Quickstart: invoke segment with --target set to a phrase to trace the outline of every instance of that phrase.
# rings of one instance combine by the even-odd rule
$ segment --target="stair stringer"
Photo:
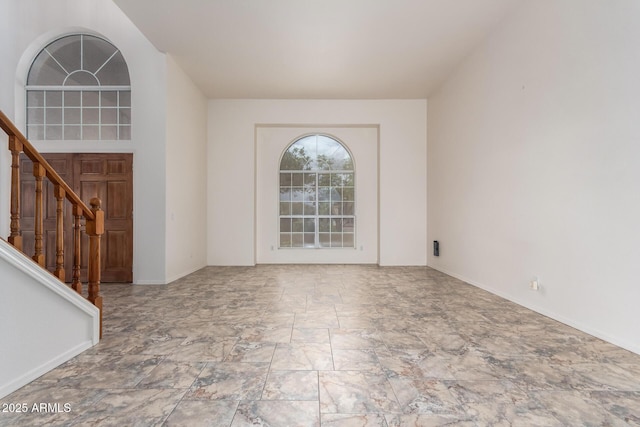
[[[11,393],[98,343],[100,338],[100,314],[98,308],[27,257],[4,240],[0,239],[0,398]]]

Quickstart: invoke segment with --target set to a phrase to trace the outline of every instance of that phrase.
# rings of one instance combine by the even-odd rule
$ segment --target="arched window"
[[[355,248],[355,196],[354,163],[351,155],[344,145],[335,139],[325,135],[316,134],[300,138],[290,145],[280,160],[279,248]]]
[[[78,34],[63,37],[47,45],[35,58],[28,73],[26,90],[27,120],[27,138],[34,140],[131,140],[131,91],[128,67],[120,51],[108,41],[92,35]]]

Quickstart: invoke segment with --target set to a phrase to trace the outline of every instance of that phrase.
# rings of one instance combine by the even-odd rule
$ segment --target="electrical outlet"
[[[537,291],[540,289],[540,285],[539,281],[537,277],[534,277],[529,283],[530,290]]]

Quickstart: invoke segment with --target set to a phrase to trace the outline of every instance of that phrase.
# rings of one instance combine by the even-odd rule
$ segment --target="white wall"
[[[176,63],[171,56],[167,54],[167,138],[166,181],[167,224],[166,235],[166,269],[167,283],[206,266],[206,230],[207,226],[206,207],[206,194],[207,101],[205,97]]]
[[[166,56],[157,51],[113,2],[108,0],[2,0],[3,23],[0,27],[0,45],[3,59],[0,63],[0,106],[21,130],[25,130],[24,103],[24,82],[32,59],[44,45],[58,37],[73,32],[88,32],[98,34],[108,39],[121,50],[129,66],[132,88],[132,141],[107,144],[92,143],[33,144],[42,152],[61,151],[134,152],[134,282],[139,283],[165,283],[165,214],[166,210],[165,191],[166,127],[157,125],[166,120]],[[9,235],[9,173],[4,170],[9,164],[8,149],[0,147],[2,170],[0,174],[0,232],[4,236]]]
[[[379,235],[380,265],[425,265],[426,261],[426,195],[422,190],[426,181],[426,100],[347,101],[335,100],[213,100],[209,102],[208,190],[208,265],[253,265],[255,261],[255,161],[255,124],[306,124],[318,126],[373,124],[380,126],[380,161],[379,180],[380,226]]]
[[[33,262],[3,240],[0,240],[0,318],[0,399],[99,342],[99,310],[85,299],[60,282],[52,275],[36,266]]]
[[[640,298],[638,250],[640,239],[640,121],[637,116],[640,109],[640,25],[640,2],[633,0],[528,0],[493,33],[429,101],[428,162],[428,241],[440,240],[441,257],[429,256],[427,264],[640,354]],[[537,293],[528,289],[528,282],[537,275],[543,288]]]

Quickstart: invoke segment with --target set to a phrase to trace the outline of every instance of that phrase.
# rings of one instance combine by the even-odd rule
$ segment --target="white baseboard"
[[[581,331],[632,352],[640,355],[640,343],[636,343],[628,342],[619,338],[606,333],[559,314],[537,306],[527,301],[524,301],[507,293],[500,291],[481,283],[469,279],[461,275],[443,268],[428,266],[429,267],[491,293],[545,316]]]
[[[0,385],[0,399],[3,398],[29,383],[62,364],[90,348],[94,345],[92,341],[87,341],[65,352],[28,372],[23,374],[9,382],[10,383]]]

